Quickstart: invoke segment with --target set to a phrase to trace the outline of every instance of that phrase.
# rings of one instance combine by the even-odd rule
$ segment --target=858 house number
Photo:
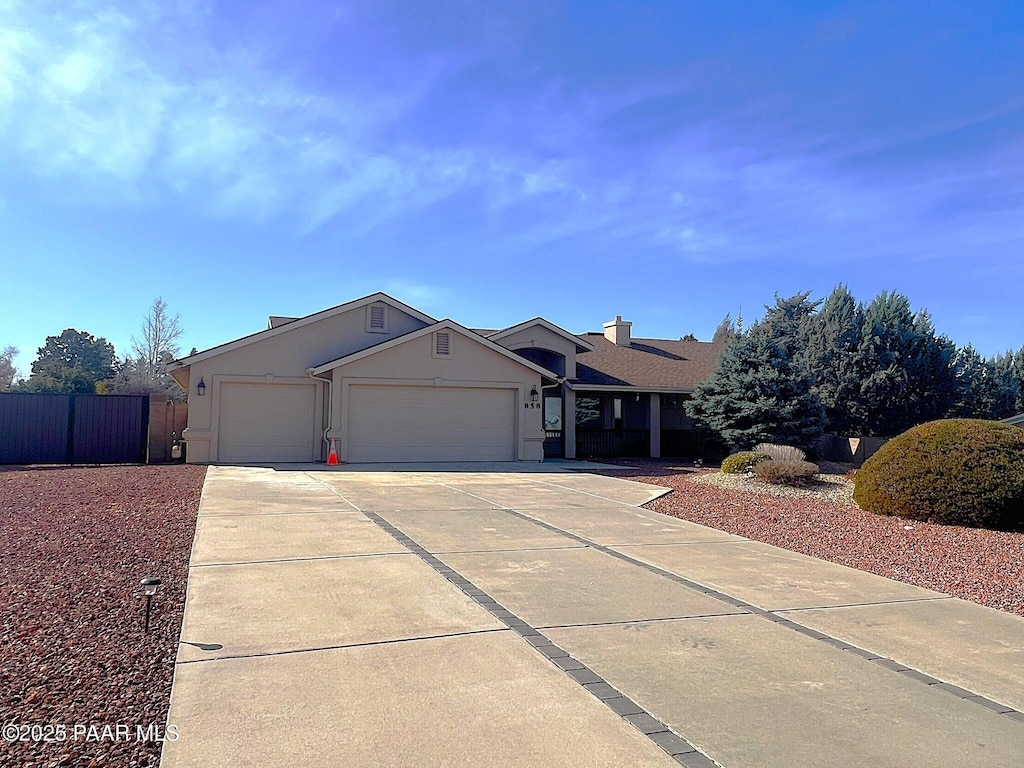
[[[538,402],[529,402],[524,404],[524,409],[539,409],[542,405]]]

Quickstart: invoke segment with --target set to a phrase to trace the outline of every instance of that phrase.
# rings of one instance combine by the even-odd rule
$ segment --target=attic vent
[[[437,332],[435,336],[434,355],[440,357],[445,357],[450,356],[450,333],[446,332]]]
[[[382,304],[373,304],[368,307],[366,325],[367,332],[380,333],[387,333],[387,315],[386,306]]]

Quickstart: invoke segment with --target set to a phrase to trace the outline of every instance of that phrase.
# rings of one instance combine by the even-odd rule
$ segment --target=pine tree
[[[956,397],[956,386],[950,363],[955,347],[947,338],[935,335],[930,317],[925,311],[914,315],[906,297],[900,294],[883,292],[865,308],[862,335],[855,356],[855,365],[862,378],[860,396],[851,408],[856,425],[864,435],[896,435],[917,424],[938,418],[947,413]]]
[[[725,349],[715,372],[695,390],[688,412],[701,425],[720,435],[726,443],[737,448],[747,448],[759,442],[775,442],[807,449],[813,448],[822,433],[824,413],[818,396],[812,391],[813,380],[799,361],[796,354],[805,322],[816,306],[808,300],[808,294],[799,294],[789,299],[777,299],[775,306],[768,309],[765,318],[753,326]]]
[[[951,361],[955,384],[956,396],[948,412],[949,417],[972,418],[989,418],[991,407],[988,382],[989,370],[987,363],[971,344],[956,350]]]
[[[727,314],[720,323],[715,330],[711,340],[714,343],[730,343],[738,337],[737,327],[730,314]]]
[[[817,313],[806,322],[800,358],[815,381],[815,389],[825,409],[827,429],[842,434],[850,434],[860,426],[855,414],[857,401],[860,396],[861,376],[854,362],[863,329],[864,311],[844,284],[839,284],[829,295]]]
[[[1024,370],[1019,372],[1015,370],[1013,352],[1007,352],[992,358],[987,363],[989,382],[989,407],[988,418],[999,420],[1013,416],[1020,412],[1017,408],[1018,401],[1022,396],[1021,388],[1024,383],[1018,373],[1024,374]]]

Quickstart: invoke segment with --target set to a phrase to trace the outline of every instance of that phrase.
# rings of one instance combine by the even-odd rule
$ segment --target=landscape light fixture
[[[197,393],[200,397],[205,395],[206,387],[205,383],[202,377],[197,385]]]
[[[146,601],[144,624],[144,632],[148,632],[149,623],[150,619],[151,603],[153,597],[157,592],[161,583],[160,579],[156,577],[147,577],[141,580],[141,584]]]
[[[536,403],[539,397],[537,389],[535,385],[531,390],[530,394],[530,398],[531,402]]]

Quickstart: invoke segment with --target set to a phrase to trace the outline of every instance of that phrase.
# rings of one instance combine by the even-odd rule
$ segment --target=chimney
[[[630,347],[631,343],[631,335],[630,331],[632,323],[627,321],[623,321],[621,315],[617,315],[614,321],[608,322],[603,324],[605,338],[618,346]]]

